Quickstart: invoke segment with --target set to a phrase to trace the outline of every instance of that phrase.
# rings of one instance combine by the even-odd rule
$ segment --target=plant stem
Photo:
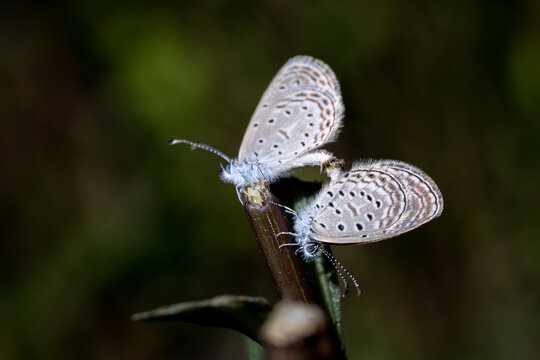
[[[258,245],[271,277],[278,296],[281,300],[297,301],[307,304],[315,304],[326,313],[330,320],[328,324],[332,324],[325,336],[332,345],[333,359],[346,359],[345,351],[341,336],[339,305],[339,287],[335,284],[330,287],[329,279],[330,273],[325,273],[321,267],[323,262],[319,262],[317,270],[313,281],[322,280],[320,284],[314,284],[307,270],[306,265],[296,253],[297,246],[280,246],[284,244],[291,244],[295,240],[289,235],[277,235],[281,232],[290,232],[283,208],[273,204],[277,202],[262,182],[259,185],[245,189],[245,205],[246,213]]]
[[[281,244],[293,243],[294,239],[289,235],[277,235],[281,232],[290,232],[289,227],[283,209],[273,204],[275,200],[264,184],[245,189],[245,205],[246,213],[258,245],[271,277],[277,294],[280,299],[299,301],[306,303],[319,304],[318,298],[306,270],[304,262],[295,254],[296,246],[284,246],[280,248]]]

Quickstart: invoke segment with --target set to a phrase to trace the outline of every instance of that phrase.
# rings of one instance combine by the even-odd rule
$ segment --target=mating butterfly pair
[[[335,139],[342,124],[344,109],[338,81],[330,67],[321,61],[307,56],[296,56],[288,61],[278,72],[263,95],[252,117],[244,136],[237,159],[232,159],[221,152],[207,145],[179,139],[172,140],[170,144],[184,143],[213,152],[226,160],[229,164],[221,173],[221,180],[235,185],[240,201],[242,188],[246,185],[256,185],[261,179],[267,184],[284,176],[297,167],[327,164],[334,159],[332,154],[319,148]],[[327,171],[331,179],[306,208],[295,214],[294,233],[296,241],[306,260],[316,257],[319,249],[318,243],[342,244],[360,244],[382,240],[407,232],[439,216],[443,208],[442,194],[433,180],[417,167],[403,162],[391,160],[357,162],[347,173],[335,167]]]

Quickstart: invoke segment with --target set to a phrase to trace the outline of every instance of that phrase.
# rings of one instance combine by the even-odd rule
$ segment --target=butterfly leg
[[[291,232],[281,232],[276,235],[277,236],[286,235],[297,236],[298,234]]]
[[[287,246],[299,246],[299,244],[297,243],[284,243],[286,244],[282,244],[278,247],[281,248]],[[300,247],[299,250],[301,249]]]
[[[286,211],[284,212],[297,216],[297,212],[291,208],[281,204],[270,201],[269,203],[282,208]]]
[[[244,205],[244,202],[242,198],[241,192],[240,190],[242,186],[240,185],[238,185],[235,187],[238,198],[241,204]]]

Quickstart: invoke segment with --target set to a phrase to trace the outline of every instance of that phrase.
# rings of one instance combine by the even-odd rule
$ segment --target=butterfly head
[[[239,187],[247,184],[254,185],[258,183],[260,179],[264,179],[264,176],[257,165],[258,164],[247,162],[241,162],[236,160],[232,160],[226,167],[222,167],[221,180],[227,183],[231,183]]]
[[[318,257],[318,247],[316,243],[312,238],[312,226],[313,220],[309,214],[309,212],[305,209],[299,212],[297,216],[295,216],[294,223],[294,232],[296,235],[296,240],[303,255],[304,260],[310,261]]]
[[[233,160],[226,167],[220,166],[222,167],[221,178],[223,182],[234,184],[239,187],[243,186],[246,182],[244,178],[239,171],[238,165],[237,161]]]

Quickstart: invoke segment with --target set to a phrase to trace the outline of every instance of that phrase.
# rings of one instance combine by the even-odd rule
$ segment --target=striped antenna
[[[338,266],[350,277],[354,284],[356,288],[358,296],[359,295],[361,295],[361,289],[357,281],[341,263],[330,253],[320,246],[318,246],[318,249],[328,258],[335,268],[343,281],[345,286],[345,290],[344,294],[345,296],[348,292],[348,285],[345,279],[341,273],[338,267]]]
[[[192,150],[196,148],[199,148],[213,153],[223,158],[224,159],[229,163],[233,162],[232,161],[229,157],[220,151],[206,144],[202,143],[196,143],[188,140],[180,139],[173,139],[168,142],[168,145],[173,145],[181,143],[191,145]]]

